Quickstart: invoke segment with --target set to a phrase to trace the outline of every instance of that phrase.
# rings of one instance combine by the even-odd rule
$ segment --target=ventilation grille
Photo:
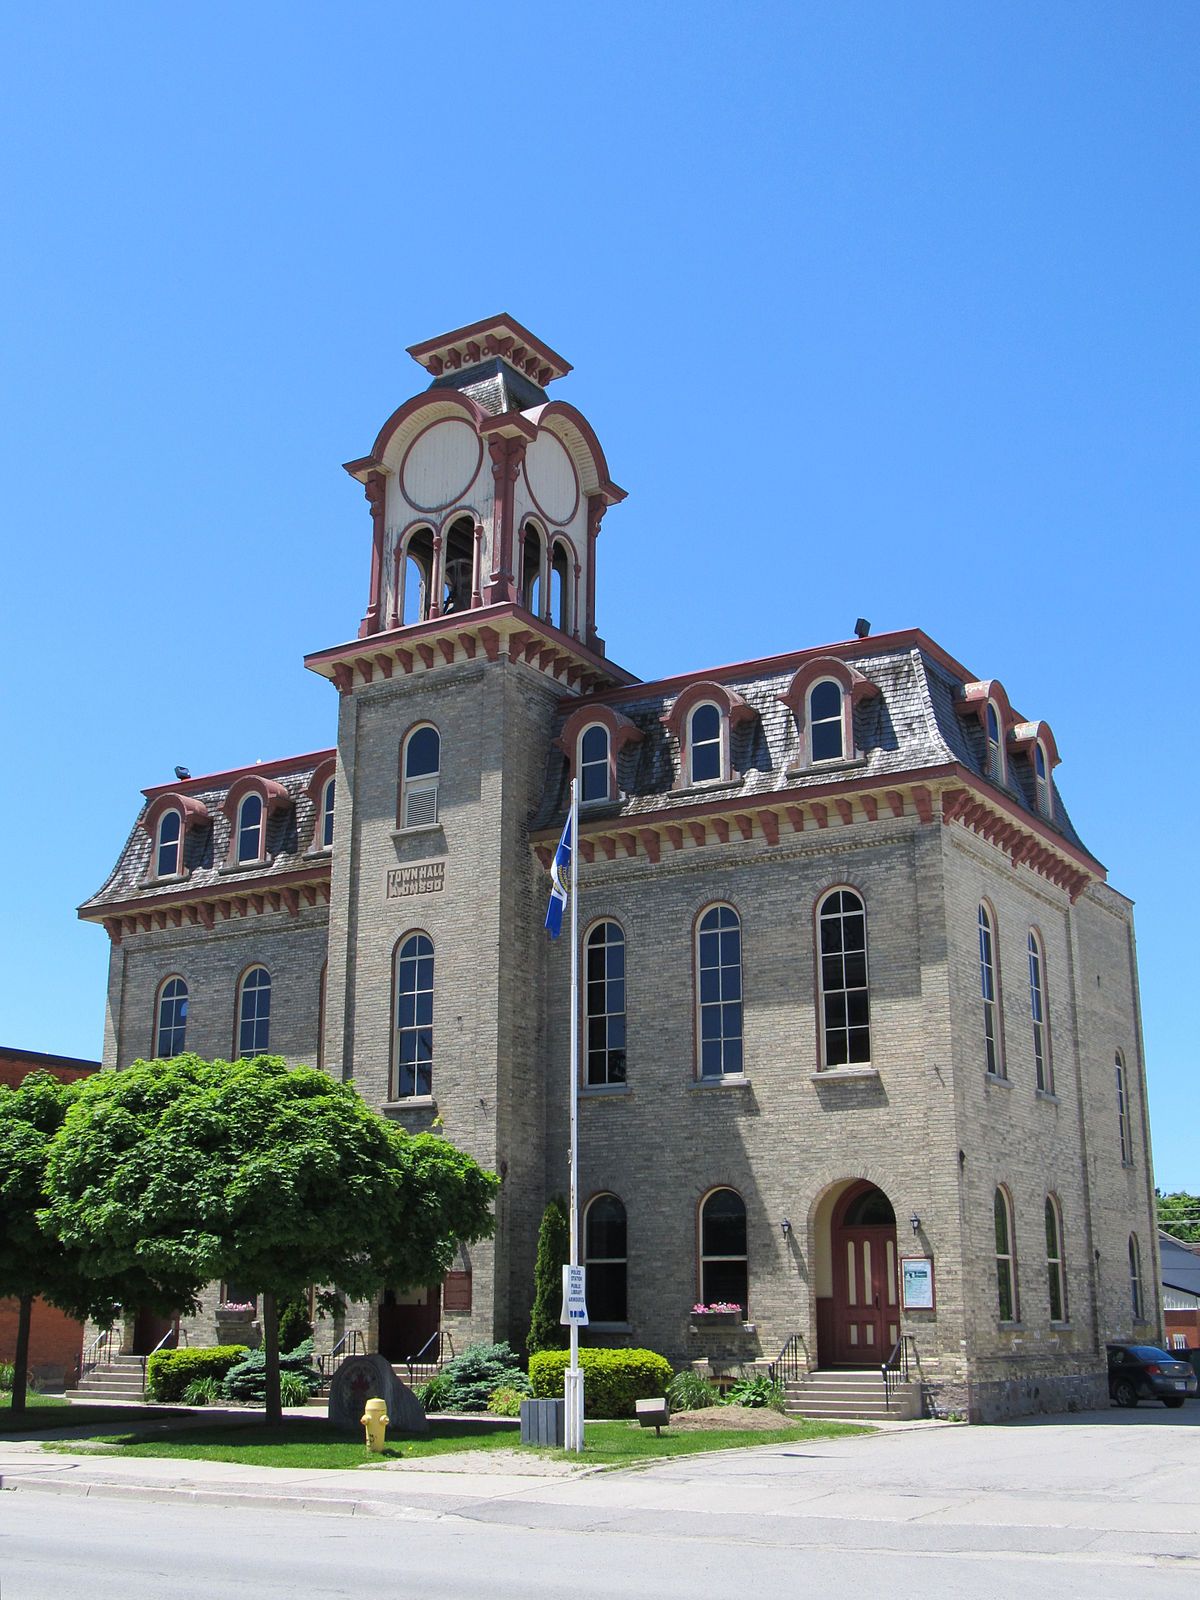
[[[437,803],[438,793],[436,785],[422,789],[409,789],[406,798],[404,827],[432,826],[437,820]]]

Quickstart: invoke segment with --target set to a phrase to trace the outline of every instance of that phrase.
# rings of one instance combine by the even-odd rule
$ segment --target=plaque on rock
[[[362,1418],[366,1401],[370,1399],[382,1399],[386,1407],[390,1428],[411,1433],[428,1433],[429,1425],[423,1408],[410,1388],[398,1379],[391,1365],[381,1354],[351,1355],[341,1363],[332,1377],[328,1405],[328,1420],[341,1431],[362,1435]]]

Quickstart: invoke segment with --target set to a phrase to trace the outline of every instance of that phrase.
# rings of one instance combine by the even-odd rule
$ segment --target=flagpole
[[[570,890],[569,894],[571,951],[570,966],[570,1071],[569,1232],[570,1266],[579,1266],[578,1120],[579,1048],[578,830],[578,778],[573,778],[570,792]],[[577,1322],[572,1319],[569,1330],[570,1344],[569,1367],[565,1383],[565,1444],[568,1451],[583,1452],[583,1375],[579,1368],[579,1330]]]

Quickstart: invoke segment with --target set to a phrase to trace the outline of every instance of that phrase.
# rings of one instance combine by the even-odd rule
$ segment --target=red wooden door
[[[895,1226],[842,1226],[834,1236],[834,1335],[836,1363],[843,1365],[877,1366],[885,1360],[899,1336],[899,1317]]]

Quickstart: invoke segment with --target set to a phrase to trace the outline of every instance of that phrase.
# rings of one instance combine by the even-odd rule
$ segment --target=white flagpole
[[[571,1266],[579,1266],[578,1118],[579,1046],[578,833],[578,778],[572,780],[570,794],[571,854],[569,902],[571,951],[570,972],[570,1153],[569,1241]],[[569,1369],[565,1377],[565,1445],[568,1451],[583,1452],[583,1374],[579,1367],[579,1325],[572,1320],[569,1331],[570,1343]]]

